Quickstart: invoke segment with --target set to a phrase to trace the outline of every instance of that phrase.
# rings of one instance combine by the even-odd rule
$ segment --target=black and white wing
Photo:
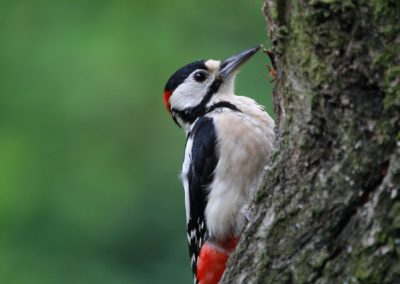
[[[186,146],[183,174],[185,193],[185,200],[187,219],[187,233],[188,237],[190,258],[193,273],[196,277],[197,262],[201,247],[207,239],[207,226],[205,218],[205,210],[207,202],[208,186],[212,182],[213,176],[218,160],[216,149],[217,142],[214,124],[212,118],[200,117],[196,122],[189,135]]]

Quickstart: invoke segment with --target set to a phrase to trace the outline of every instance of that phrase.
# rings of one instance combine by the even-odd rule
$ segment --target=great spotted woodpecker
[[[191,265],[195,283],[206,284],[217,284],[225,269],[226,261],[238,242],[240,234],[248,218],[247,206],[252,193],[258,186],[262,172],[273,146],[274,136],[274,121],[264,110],[264,108],[248,97],[234,95],[234,80],[240,66],[259,50],[260,45],[242,52],[223,61],[211,60],[200,60],[186,65],[173,74],[167,82],[164,92],[164,103],[176,124],[184,129],[187,138],[182,171],[182,176],[185,198],[187,233]]]

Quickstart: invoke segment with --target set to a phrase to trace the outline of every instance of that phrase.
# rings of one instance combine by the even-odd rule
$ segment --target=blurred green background
[[[222,59],[266,40],[265,24],[261,10],[262,0],[216,1],[212,0],[194,1],[180,0],[126,1],[77,0],[73,1],[41,0],[3,0],[0,4],[0,283],[192,283],[186,241],[183,191],[178,176],[182,161],[185,138],[182,130],[176,127],[162,104],[162,94],[165,82],[176,69],[189,62],[203,58]],[[251,95],[271,112],[270,79],[267,75],[267,58],[260,52],[244,67],[237,83],[237,93]]]

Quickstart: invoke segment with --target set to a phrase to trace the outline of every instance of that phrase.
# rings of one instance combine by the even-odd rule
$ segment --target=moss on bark
[[[274,91],[275,110],[277,117],[277,136],[276,149],[266,172],[264,185],[256,195],[254,202],[254,221],[249,224],[224,276],[222,283],[391,283],[400,282],[400,67],[400,2],[396,0],[289,0],[285,1],[265,0],[264,9],[268,24],[268,30],[275,54],[278,74]]]

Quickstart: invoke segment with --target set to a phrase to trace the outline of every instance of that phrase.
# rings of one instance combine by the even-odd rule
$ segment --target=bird
[[[197,60],[180,68],[168,79],[164,89],[163,101],[174,122],[185,131],[186,141],[181,175],[184,191],[187,235],[191,267],[195,284],[214,284],[219,282],[226,267],[227,260],[237,245],[244,227],[251,218],[249,203],[261,181],[263,172],[272,151],[275,137],[274,130],[274,121],[262,106],[249,97],[235,95],[234,86],[236,76],[241,66],[251,58],[262,46],[258,45],[243,51],[224,60]]]

